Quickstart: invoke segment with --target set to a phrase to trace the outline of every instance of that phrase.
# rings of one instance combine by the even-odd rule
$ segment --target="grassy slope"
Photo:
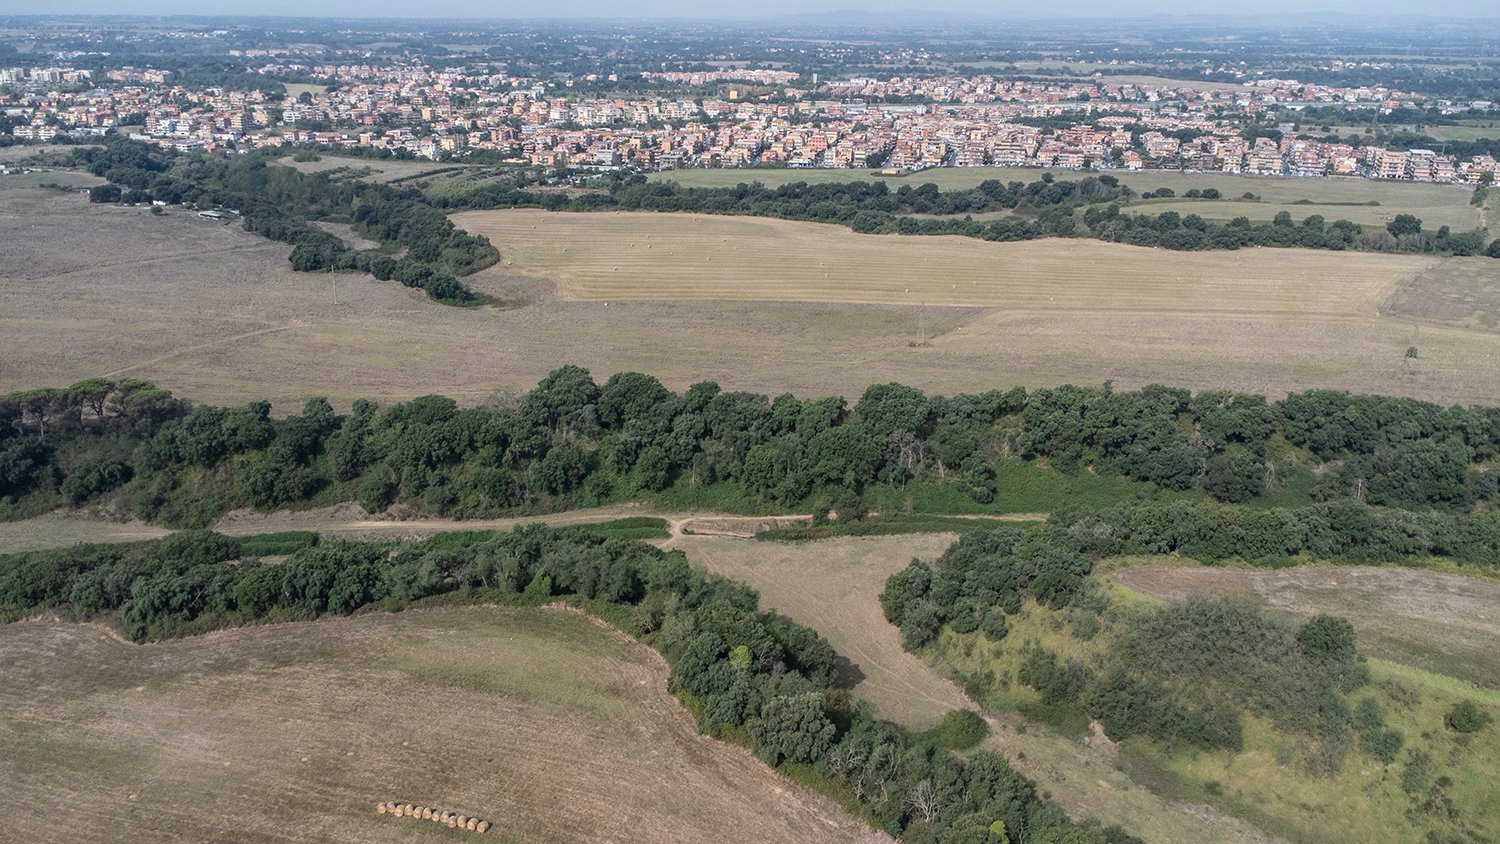
[[[1276,570],[1245,566],[1205,567],[1178,557],[1131,557],[1105,563],[1114,581],[1125,589],[1160,599],[1179,600],[1192,593],[1248,599],[1280,612],[1306,618],[1319,612],[1345,616],[1355,625],[1363,653],[1500,690],[1500,621],[1493,610],[1500,605],[1500,583],[1436,563],[1429,569],[1311,564]]]
[[[1373,696],[1385,711],[1388,725],[1405,733],[1406,745],[1396,762],[1388,766],[1354,750],[1338,775],[1324,780],[1307,775],[1300,761],[1306,740],[1276,731],[1262,718],[1247,719],[1245,749],[1242,753],[1172,751],[1144,738],[1130,738],[1119,747],[1120,765],[1136,782],[1173,799],[1211,803],[1286,840],[1314,842],[1419,841],[1430,829],[1449,835],[1466,829],[1486,840],[1500,834],[1500,796],[1491,787],[1500,771],[1500,728],[1492,726],[1467,739],[1443,728],[1443,715],[1455,702],[1468,697],[1500,715],[1500,692],[1476,689],[1465,681],[1380,659],[1370,661],[1373,683],[1350,695],[1351,702]],[[985,707],[998,711],[1019,711],[1051,723],[1068,735],[1082,732],[1085,726],[1077,710],[1044,708],[1036,692],[1014,680],[1024,644],[1033,642],[1066,658],[1091,659],[1105,646],[1107,632],[1086,642],[1073,635],[1070,614],[1027,604],[999,645],[978,634],[959,636],[947,630],[926,656],[961,680],[988,669],[997,679],[982,698]],[[1415,797],[1401,791],[1402,772],[1416,750],[1432,759],[1424,786]],[[1452,779],[1440,791],[1456,810],[1454,816],[1427,806],[1438,776]],[[1115,583],[1110,592],[1123,604],[1154,603],[1158,600]]]
[[[133,840],[439,840],[452,831],[375,815],[373,803],[393,798],[439,805],[489,818],[502,838],[529,841],[720,839],[751,841],[864,840],[870,832],[829,802],[788,784],[743,750],[696,735],[687,712],[666,692],[665,667],[654,653],[580,614],[552,610],[445,608],[241,629],[147,646],[123,644],[97,626],[27,622],[0,627],[0,651],[9,679],[0,686],[0,781],[7,782],[7,800],[29,808],[6,819],[14,840],[83,842]]]

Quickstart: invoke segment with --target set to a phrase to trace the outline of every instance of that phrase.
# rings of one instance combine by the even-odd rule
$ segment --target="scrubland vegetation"
[[[1231,555],[1252,560],[1254,551],[1221,538],[1242,533],[1249,523],[1195,521],[1192,506],[1169,505],[1144,522],[1109,516],[1059,517],[1042,527],[1009,526],[968,533],[931,565],[917,561],[890,578],[880,599],[886,618],[901,628],[902,644],[953,672],[973,697],[998,710],[1018,710],[1065,732],[1081,732],[1091,718],[1120,746],[1120,760],[1133,777],[1164,793],[1205,800],[1290,840],[1361,840],[1400,828],[1412,830],[1395,840],[1481,840],[1494,834],[1497,805],[1484,784],[1492,777],[1494,732],[1480,727],[1500,697],[1426,672],[1360,656],[1354,625],[1328,613],[1292,620],[1240,599],[1191,595],[1178,604],[1146,602],[1108,587],[1095,571],[1099,560],[1118,553],[1139,553],[1184,529],[1204,544],[1171,549],[1213,564]],[[1326,513],[1325,535],[1278,553],[1357,560],[1364,552],[1345,544],[1325,545],[1340,517]],[[1366,522],[1353,530],[1379,536],[1383,526]]]

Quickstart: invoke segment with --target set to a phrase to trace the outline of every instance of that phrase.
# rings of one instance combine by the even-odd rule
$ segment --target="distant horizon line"
[[[850,8],[755,17],[699,16],[672,14],[600,17],[593,15],[539,17],[535,16],[491,16],[327,15],[230,13],[226,14],[71,12],[59,11],[8,13],[0,16],[3,21],[73,19],[216,22],[286,20],[342,22],[379,21],[383,22],[526,23],[589,23],[596,24],[689,22],[693,23],[760,24],[859,15],[862,21],[839,20],[836,25],[848,28],[867,28],[894,19],[917,15],[929,18],[931,27],[950,26],[965,23],[1067,23],[1166,20],[1235,23],[1264,20],[1264,13],[1240,12],[1165,12],[1101,15],[1060,12],[1031,16],[980,13],[970,14],[918,8],[896,9],[874,12]],[[1304,11],[1279,13],[1280,20],[1275,23],[1257,23],[1256,28],[1266,29],[1283,28],[1290,21],[1337,17],[1365,22],[1401,22],[1420,20],[1429,23],[1500,22],[1500,14],[1481,15],[1417,13],[1370,13],[1317,9]]]

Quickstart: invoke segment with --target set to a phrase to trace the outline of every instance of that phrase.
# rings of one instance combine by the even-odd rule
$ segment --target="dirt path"
[[[103,374],[104,378],[115,378],[137,369],[148,367],[161,362],[207,349],[216,347],[269,334],[287,331],[297,327],[295,324],[285,324],[250,331],[231,336],[172,350],[147,360],[137,362],[127,366]]]
[[[647,504],[630,503],[550,514],[492,519],[464,520],[421,518],[404,519],[385,514],[371,515],[352,501],[323,508],[262,513],[246,510],[235,510],[218,519],[210,528],[226,535],[237,536],[304,530],[344,539],[418,539],[445,532],[477,530],[508,530],[524,524],[572,525],[598,523],[634,516],[660,517],[667,522],[670,536],[655,543],[664,548],[677,547],[683,538],[693,536],[751,537],[761,530],[811,524],[811,514],[750,517],[711,512],[663,512]],[[62,510],[30,519],[0,523],[0,553],[70,546],[79,543],[125,542],[159,538],[173,531],[137,521],[115,522]],[[1047,514],[960,515],[964,519],[1004,521],[1043,520]]]

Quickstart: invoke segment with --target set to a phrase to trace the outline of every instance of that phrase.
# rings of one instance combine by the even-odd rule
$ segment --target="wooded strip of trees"
[[[347,614],[372,605],[393,610],[423,598],[449,594],[469,600],[534,606],[569,599],[662,651],[670,666],[670,682],[706,733],[750,746],[768,764],[813,771],[826,788],[878,826],[910,842],[1066,841],[1076,844],[1126,844],[1135,840],[1122,832],[1074,824],[996,751],[977,750],[960,759],[932,739],[875,718],[835,682],[840,657],[817,632],[772,613],[760,613],[757,594],[745,585],[691,568],[681,551],[664,552],[642,542],[602,538],[578,528],[556,530],[532,525],[506,534],[450,535],[416,544],[349,542],[304,545],[275,565],[246,557],[242,541],[205,531],[182,532],[157,541],[0,556],[0,609],[12,615],[65,606],[74,618],[118,619],[132,640],[148,641],[260,621],[286,621]]]
[[[0,396],[0,515],[11,518],[64,505],[92,505],[172,526],[204,527],[228,510],[356,500],[373,513],[397,504],[419,513],[460,518],[559,510],[655,495],[671,488],[683,499],[723,502],[762,512],[831,509],[845,519],[860,517],[874,496],[914,485],[951,489],[978,507],[995,500],[1002,466],[1029,459],[1064,473],[1131,478],[1138,496],[1300,507],[1349,504],[1337,513],[1373,512],[1402,526],[1371,535],[1398,557],[1438,552],[1481,562],[1469,525],[1488,525],[1500,496],[1500,473],[1486,468],[1500,453],[1500,407],[1442,406],[1416,400],[1315,390],[1271,402],[1260,395],[1151,386],[1132,392],[1070,386],[935,397],[899,384],[872,385],[852,408],[840,397],[813,399],[725,391],[708,381],[677,393],[641,373],[618,373],[599,385],[585,369],[565,365],[524,395],[465,410],[440,395],[387,406],[358,400],[349,415],[337,414],[325,399],[311,399],[300,414],[274,419],[265,401],[234,408],[190,404],[144,381],[92,379],[61,389],[40,389]],[[1237,540],[1233,553],[1253,560],[1301,539]],[[1109,518],[1136,519],[1137,511],[1123,510]],[[1365,505],[1404,508],[1386,515]],[[1114,536],[1134,535],[1121,523]]]
[[[753,182],[719,188],[687,188],[670,181],[646,181],[643,176],[619,176],[608,182],[608,190],[574,197],[533,191],[513,184],[478,185],[466,190],[447,190],[431,193],[430,200],[441,207],[473,209],[535,207],[558,211],[630,210],[760,216],[845,225],[862,234],[959,235],[994,241],[1014,241],[1053,237],[1082,237],[1178,250],[1237,249],[1256,246],[1500,256],[1500,238],[1486,245],[1482,231],[1456,232],[1447,227],[1424,232],[1420,218],[1402,213],[1383,229],[1370,231],[1348,220],[1329,221],[1316,213],[1296,221],[1288,210],[1278,213],[1271,223],[1254,223],[1246,216],[1224,223],[1210,222],[1198,215],[1172,211],[1159,214],[1121,213],[1121,204],[1135,194],[1109,174],[1064,181],[1047,174],[1032,183],[987,180],[970,189],[942,191],[935,184],[903,185],[893,190],[882,181],[814,184],[795,182],[772,188]],[[1013,212],[1013,216],[978,221],[967,215]]]
[[[112,136],[102,148],[75,149],[74,161],[110,183],[91,189],[90,200],[104,202],[189,204],[202,208],[223,208],[238,213],[245,230],[294,246],[289,261],[297,272],[358,271],[420,289],[434,299],[453,305],[473,302],[473,293],[456,279],[498,262],[499,253],[487,239],[457,230],[442,212],[431,206],[414,190],[348,180],[336,181],[321,173],[308,173],[269,164],[276,152],[260,152],[239,156],[188,155]],[[309,224],[329,217],[347,220],[355,229],[379,242],[406,249],[402,256],[352,251],[338,238]]]

